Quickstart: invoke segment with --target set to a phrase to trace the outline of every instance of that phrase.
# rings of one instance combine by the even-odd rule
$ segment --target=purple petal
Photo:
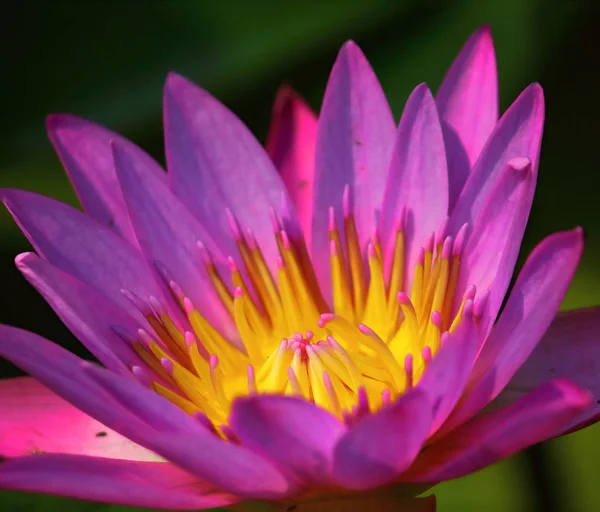
[[[398,398],[394,403],[363,419],[341,438],[335,449],[334,458],[334,478],[347,489],[364,490],[386,484],[397,478],[412,462],[418,454],[431,428],[432,416],[431,403],[427,394],[423,390],[415,389]]]
[[[464,251],[464,256],[461,262],[461,272],[456,294],[457,306],[467,288],[474,284],[480,295],[490,292],[481,323],[486,336],[499,310],[509,285],[520,248],[531,207],[535,185],[535,177],[532,173],[531,162],[526,158],[516,158],[508,162],[490,194],[488,200],[475,224]]]
[[[230,424],[243,445],[274,461],[282,468],[293,473],[300,481],[310,484],[331,485],[331,473],[334,447],[339,439],[346,431],[346,426],[328,412],[302,399],[284,396],[255,396],[239,399],[234,403],[230,419]]]
[[[156,461],[161,459],[157,455],[134,443],[79,410],[35,380],[29,377],[0,380],[0,457],[13,457],[38,453],[62,453],[80,455],[98,456],[115,459]]]
[[[595,307],[564,312],[558,314],[533,352],[510,381],[507,386],[492,404],[493,407],[512,402],[548,380],[563,376],[581,387],[590,391],[596,398],[600,397],[600,307]],[[600,404],[595,400],[594,406],[575,419],[564,430],[577,429],[598,420],[600,413]]]
[[[181,76],[171,73],[167,80],[164,95],[164,114],[166,149],[170,183],[173,191],[200,221],[220,247],[228,253],[236,253],[235,243],[231,236],[226,208],[230,210],[243,226],[252,230],[270,266],[274,271],[278,252],[269,217],[269,209],[273,207],[293,236],[298,236],[300,232],[286,188],[266,152],[247,128],[232,112],[210,95]]]
[[[436,95],[436,101],[442,122],[445,144],[448,161],[450,211],[458,198],[469,173],[498,119],[498,80],[494,46],[489,26],[483,26],[471,36],[460,52],[447,73]]]
[[[50,454],[15,458],[0,463],[0,489],[6,489],[53,494],[85,500],[139,507],[148,507],[164,509],[180,509],[195,510],[226,506],[240,499],[222,492],[215,492],[195,477],[169,463],[157,462],[137,462],[76,455]]]
[[[136,241],[119,187],[113,163],[110,140],[118,141],[138,153],[140,158],[152,160],[145,152],[119,135],[93,122],[70,115],[52,115],[47,118],[47,128],[49,136],[83,207],[88,214],[105,226],[113,230],[136,246]],[[148,166],[157,171],[159,179],[166,179],[165,173],[157,166]]]
[[[526,157],[531,161],[534,177],[537,175],[544,119],[544,100],[542,88],[539,84],[532,84],[523,91],[505,113],[497,124],[485,145],[471,172],[457,201],[448,226],[450,233],[455,232],[466,222],[471,224],[477,219],[500,175],[507,162],[514,158]]]
[[[438,482],[463,476],[476,471],[507,457],[533,444],[538,443],[554,436],[591,404],[591,397],[588,393],[566,380],[558,379],[547,383],[508,406],[491,413],[472,420],[423,452],[404,479],[411,482]]]
[[[276,167],[279,171],[297,212],[307,245],[310,246],[310,239],[312,224],[312,206],[314,174],[314,165],[317,130],[317,117],[311,109],[301,97],[289,87],[283,87],[278,93],[275,103],[266,144],[266,149]]]
[[[333,206],[337,215],[341,217],[344,187],[349,184],[353,205],[353,210],[362,249],[372,234],[377,212],[381,205],[394,141],[395,123],[383,91],[365,56],[355,43],[350,41],[342,47],[332,70],[326,89],[318,125],[315,165],[315,180],[313,214],[312,254],[318,277],[326,297],[330,297],[329,260],[321,256],[329,252],[328,223],[328,209]]]
[[[395,234],[398,218],[406,209],[406,226],[407,282],[405,289],[410,290],[413,271],[419,249],[424,245],[428,236],[439,229],[448,215],[448,181],[445,152],[441,129],[434,99],[426,84],[420,84],[413,92],[407,101],[399,125],[382,208],[382,233],[391,235]],[[393,251],[393,237],[384,241],[388,252]]]
[[[444,433],[461,424],[478,412],[498,395],[529,356],[547,329],[556,314],[577,267],[583,247],[583,238],[580,228],[572,231],[557,233],[548,237],[537,246],[528,259],[519,275],[502,313],[478,356],[465,397],[443,427]]]

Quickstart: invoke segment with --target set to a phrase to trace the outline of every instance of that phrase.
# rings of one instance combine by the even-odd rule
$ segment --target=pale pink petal
[[[557,379],[547,383],[510,405],[491,413],[472,420],[431,446],[422,453],[402,480],[413,482],[437,482],[460,477],[476,471],[507,457],[531,445],[545,440],[559,433],[569,423],[591,405],[591,397],[588,392],[565,380]]]
[[[317,117],[311,109],[299,95],[289,87],[284,87],[278,92],[274,107],[266,144],[266,149],[276,167],[280,173],[294,205],[308,246],[310,246],[310,239],[312,223],[312,207],[314,167],[317,127]]]
[[[489,26],[483,26],[471,36],[460,52],[447,73],[436,95],[436,103],[441,117],[448,162],[449,186],[449,205],[451,210],[460,194],[469,173],[498,119],[498,80],[494,46]]]
[[[0,380],[0,457],[13,457],[38,453],[58,453],[95,456],[126,460],[149,461],[161,460],[156,454],[130,441],[84,413],[57,395],[45,386],[30,377],[16,377],[18,378]]]
[[[436,232],[447,218],[448,210],[448,181],[445,152],[441,128],[434,99],[426,84],[421,84],[413,91],[406,104],[399,124],[382,207],[382,236],[388,237],[382,241],[387,248],[385,252],[391,253],[398,221],[401,215],[405,215],[405,227],[407,263],[406,269],[407,275],[405,290],[411,290],[412,276],[418,252],[432,232]],[[391,256],[387,261],[392,262]]]
[[[136,241],[120,190],[114,168],[110,144],[111,140],[118,141],[139,154],[141,158],[150,159],[150,157],[139,148],[119,135],[93,122],[70,115],[57,114],[47,117],[47,128],[49,136],[73,186],[82,206],[89,215],[136,246]],[[148,167],[156,171],[160,179],[166,179],[164,172],[158,167]]]
[[[200,221],[223,250],[230,254],[237,252],[230,230],[226,208],[236,217],[244,229],[251,228],[272,270],[276,268],[277,245],[272,230],[269,213],[271,207],[281,217],[287,230],[295,237],[300,236],[300,229],[286,188],[266,152],[244,124],[230,111],[216,99],[181,76],[171,73],[166,82],[164,94],[164,118],[166,150],[169,180],[173,191]]]
[[[527,260],[511,292],[505,307],[478,357],[465,395],[442,429],[445,433],[463,423],[477,413],[498,395],[529,356],[547,329],[556,314],[577,267],[583,248],[583,237],[580,228],[572,231],[557,233],[548,237],[538,245]]]
[[[329,260],[321,256],[329,252],[328,223],[328,209],[333,206],[340,224],[343,207],[343,195],[346,184],[350,187],[351,202],[361,245],[363,249],[372,233],[383,196],[394,140],[395,123],[387,101],[376,76],[363,53],[355,43],[350,41],[344,45],[340,51],[329,78],[319,119],[315,161],[315,178],[313,206],[313,217],[312,254],[320,284],[328,299],[330,295]]]
[[[544,100],[542,88],[539,84],[532,84],[524,90],[504,114],[497,124],[481,152],[466,182],[453,210],[448,227],[450,233],[456,232],[465,222],[473,223],[478,217],[507,162],[514,158],[527,158],[531,161],[533,174],[537,176],[544,119]]]
[[[169,463],[159,462],[135,462],[76,455],[50,454],[15,458],[0,463],[0,489],[5,489],[52,494],[85,500],[139,507],[148,507],[171,510],[176,509],[195,510],[226,506],[240,500],[231,495],[206,488],[206,485],[195,477]]]
[[[286,396],[256,396],[238,399],[234,403],[230,419],[230,424],[243,445],[269,458],[304,483],[324,485],[331,484],[331,473],[333,457],[333,451],[338,440],[346,431],[345,425],[328,412],[305,400]]]
[[[356,424],[350,431],[341,438],[335,449],[333,470],[335,479],[346,488],[356,490],[365,490],[386,484],[397,478],[412,462],[418,454],[431,428],[432,416],[432,404],[427,394],[421,390],[416,389],[399,397],[396,401],[373,414],[367,416]]]
[[[599,419],[600,405],[597,400],[600,396],[600,307],[596,307],[563,312],[558,314],[537,346],[505,388],[491,405],[494,408],[514,401],[548,380],[559,377],[566,378],[583,388],[591,391],[595,398],[594,406],[575,419],[565,430],[583,427]]]

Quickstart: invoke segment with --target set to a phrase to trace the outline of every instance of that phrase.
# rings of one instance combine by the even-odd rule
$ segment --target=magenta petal
[[[345,425],[328,412],[307,401],[295,397],[279,396],[254,396],[239,399],[234,402],[230,419],[230,423],[243,445],[273,460],[282,468],[293,473],[295,477],[305,483],[326,485],[331,484],[331,471],[334,447],[339,439],[346,431]],[[308,428],[298,427],[303,425]]]
[[[557,379],[547,383],[508,406],[472,420],[426,450],[417,460],[404,479],[413,482],[437,482],[460,477],[483,468],[509,456],[531,445],[545,440],[556,435],[585,409],[589,408],[592,400],[590,394],[566,380]]]
[[[274,271],[278,252],[269,217],[270,207],[283,219],[287,230],[291,230],[291,235],[298,236],[300,231],[286,188],[266,152],[247,128],[237,117],[216,99],[181,76],[171,73],[167,80],[164,93],[164,117],[166,148],[170,184],[174,192],[207,229],[213,238],[227,253],[233,254],[237,251],[230,230],[226,209],[230,210],[244,228],[251,228],[265,256],[267,262]]]
[[[558,377],[564,377],[585,389],[590,390],[595,397],[600,396],[600,308],[596,307],[563,312],[558,314],[537,346],[492,405],[496,406],[512,402],[548,380]],[[598,420],[600,413],[600,404],[594,401],[594,406],[575,419],[565,430],[577,428]]]
[[[148,266],[139,252],[115,233],[75,208],[52,199],[31,192],[14,189],[10,190],[4,189],[2,195],[6,206],[39,255],[46,259],[55,266],[92,286],[135,317],[141,318],[139,311],[121,294],[121,289],[127,289],[146,300],[150,296],[163,297]]]
[[[395,123],[387,101],[376,76],[363,53],[355,43],[351,41],[342,46],[329,78],[319,119],[315,163],[315,179],[313,213],[312,255],[319,281],[326,297],[330,297],[329,260],[321,256],[329,252],[328,223],[328,209],[333,206],[340,222],[341,220],[344,187],[349,186],[361,247],[365,249],[367,240],[372,234],[377,212],[382,201],[394,140]]]
[[[527,260],[515,283],[505,307],[477,359],[465,396],[444,427],[445,432],[461,424],[478,412],[498,395],[529,356],[549,326],[561,303],[577,267],[583,248],[583,237],[580,228],[572,231],[557,233],[548,237],[538,245]]]
[[[46,387],[30,377],[17,378],[0,380],[0,457],[13,457],[38,453],[60,453],[96,456],[118,459],[155,461],[160,459],[157,455],[130,441],[79,410],[54,393]]]
[[[515,158],[508,162],[489,195],[487,202],[474,225],[461,262],[461,272],[456,294],[457,308],[468,286],[474,285],[482,297],[487,291],[489,294],[481,323],[485,337],[495,320],[509,285],[520,248],[531,207],[535,185],[535,177],[532,172],[530,159],[525,158]]]
[[[340,439],[335,449],[334,458],[334,477],[340,485],[352,490],[364,490],[386,484],[397,478],[415,459],[430,431],[432,419],[432,404],[427,394],[421,390],[416,389],[403,395],[390,405],[371,415],[365,417]]]
[[[215,492],[195,477],[169,463],[157,462],[137,462],[76,455],[50,454],[15,458],[0,463],[0,489],[6,489],[53,494],[75,498],[130,506],[166,509],[181,509],[194,510],[226,506],[240,499],[225,493]]]
[[[469,173],[498,119],[498,80],[494,46],[489,26],[483,26],[471,36],[460,52],[447,73],[436,95],[436,101],[442,122],[444,138],[448,161],[449,187],[449,201],[451,210],[460,194]]]
[[[471,172],[457,201],[448,226],[451,233],[456,231],[466,222],[472,223],[477,219],[500,175],[507,162],[514,158],[526,157],[531,161],[533,173],[537,175],[544,119],[544,100],[542,88],[539,84],[532,84],[524,90],[504,114],[497,124],[485,145]]]
[[[393,245],[398,219],[406,211],[405,228],[407,263],[406,261],[407,281],[405,289],[411,290],[412,275],[418,252],[430,234],[438,230],[447,217],[448,211],[448,181],[445,152],[441,128],[434,99],[425,83],[416,87],[407,101],[399,124],[382,207],[382,234],[389,236],[384,242],[388,252],[393,251]],[[390,263],[393,258],[386,258]]]
[[[312,223],[312,206],[314,171],[314,164],[317,128],[317,117],[311,109],[301,97],[289,87],[283,87],[278,93],[275,103],[266,144],[266,149],[276,167],[280,173],[294,205],[308,246],[310,246],[310,239]]]
[[[149,156],[136,146],[117,134],[93,122],[70,115],[52,115],[47,118],[47,127],[49,136],[83,207],[89,215],[105,226],[115,231],[124,238],[135,245],[136,241],[119,187],[113,163],[110,141],[117,141],[129,147],[143,158],[150,160]],[[162,179],[166,179],[164,172],[157,167],[157,175]]]

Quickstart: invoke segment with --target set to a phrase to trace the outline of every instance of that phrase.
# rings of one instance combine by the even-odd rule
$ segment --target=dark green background
[[[52,112],[68,112],[96,120],[134,140],[162,162],[161,91],[166,72],[174,69],[205,87],[232,108],[261,139],[265,136],[273,97],[280,83],[289,82],[317,109],[338,47],[350,37],[360,44],[378,74],[397,118],[412,87],[425,80],[435,90],[456,52],[474,29],[490,22],[495,39],[501,80],[501,105],[503,109],[532,81],[541,81],[547,96],[547,120],[538,189],[523,254],[548,233],[582,224],[587,232],[587,251],[564,307],[574,307],[600,303],[598,258],[600,254],[599,135],[598,13],[594,1],[509,0],[487,1],[283,1],[123,1],[95,0],[60,2],[16,2],[2,14],[2,118],[0,144],[0,186],[28,188],[73,203],[75,198],[45,135],[44,116]],[[468,510],[503,511],[507,510],[600,511],[599,475],[600,427],[593,428],[543,445],[468,478],[441,485],[437,490],[441,511]],[[83,354],[77,343],[13,267],[13,257],[30,247],[4,211],[0,217],[0,322],[26,327]],[[2,511],[95,510],[117,511],[118,507],[83,503],[64,499],[3,492],[0,497]],[[19,374],[6,363],[0,367],[2,377]]]

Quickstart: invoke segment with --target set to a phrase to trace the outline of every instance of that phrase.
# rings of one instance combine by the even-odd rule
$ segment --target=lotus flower
[[[102,365],[85,362],[47,340],[14,327],[0,327],[0,354],[34,377],[2,381],[0,389],[0,487],[155,508],[202,509],[266,501],[303,510],[365,510],[366,504],[409,510],[432,510],[434,499],[412,500],[434,484],[474,472],[530,445],[591,423],[598,415],[600,319],[598,308],[556,314],[580,259],[583,245],[581,229],[553,234],[541,242],[526,261],[503,307],[534,195],[544,116],[543,90],[536,84],[527,87],[498,121],[495,56],[489,30],[483,27],[471,37],[450,69],[435,98],[424,83],[412,91],[397,128],[379,82],[360,49],[352,41],[343,46],[333,68],[318,119],[295,93],[285,89],[278,98],[266,152],[228,108],[178,74],[168,76],[164,97],[167,174],[140,148],[94,123],[64,114],[48,118],[49,135],[87,213],[25,190],[3,190],[4,203],[37,252],[16,256],[17,267]]]

